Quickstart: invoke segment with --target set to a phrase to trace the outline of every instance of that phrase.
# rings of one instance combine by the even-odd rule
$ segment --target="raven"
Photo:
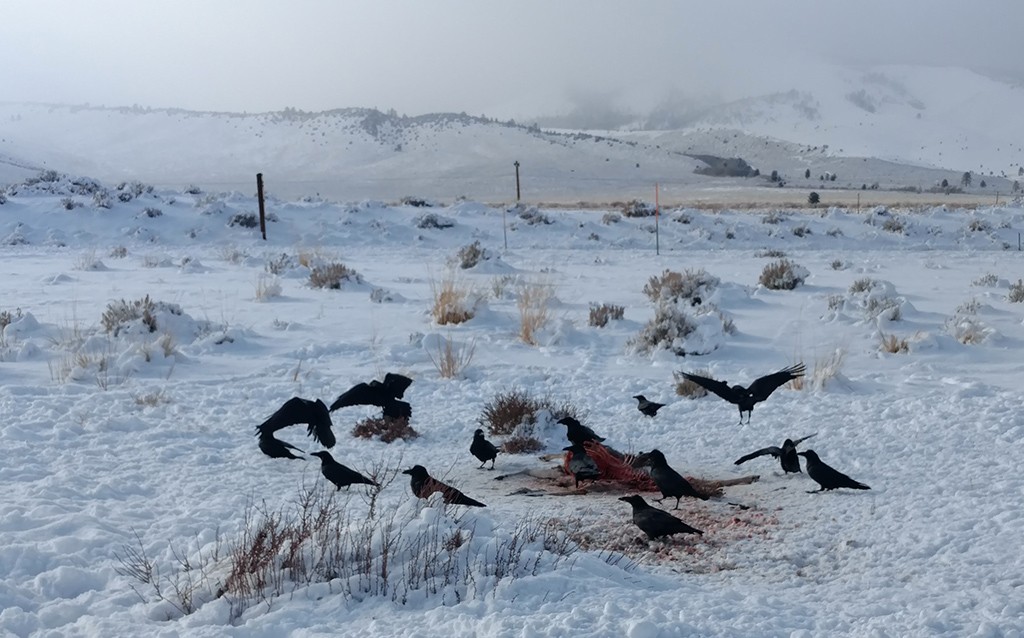
[[[821,486],[818,492],[846,487],[854,489],[867,490],[871,487],[854,480],[823,462],[813,450],[808,450],[797,454],[806,458],[807,474]]]
[[[600,443],[606,439],[599,436],[588,427],[583,425],[577,420],[570,416],[566,416],[556,422],[567,426],[567,439],[574,445],[582,446],[585,442],[594,441]]]
[[[771,455],[772,457],[779,458],[782,469],[785,473],[800,473],[801,471],[799,459],[796,450],[797,445],[806,440],[816,435],[816,433],[794,440],[786,439],[781,447],[771,446],[757,450],[749,454],[743,456],[734,462],[735,465],[739,465],[745,462],[763,455]]]
[[[425,468],[420,465],[415,465],[402,473],[411,476],[410,484],[412,492],[419,498],[425,499],[435,492],[441,492],[444,503],[479,507],[486,507],[486,505],[467,496],[457,489],[431,477]]]
[[[409,403],[400,400],[413,380],[397,373],[387,373],[383,382],[374,380],[369,383],[359,383],[340,395],[331,405],[329,409],[332,412],[342,407],[357,405],[374,405],[382,408],[383,416],[391,418],[411,418],[411,407]]]
[[[650,540],[679,533],[689,533],[703,535],[703,531],[693,528],[668,512],[651,506],[640,495],[622,496],[618,500],[630,503],[633,509],[632,519],[634,524],[644,532]]]
[[[336,485],[339,491],[343,486],[348,487],[352,484],[366,484],[376,486],[380,485],[371,479],[362,475],[358,472],[334,460],[330,453],[326,451],[318,451],[310,454],[321,458],[321,471],[325,478]]]
[[[478,467],[482,469],[488,460],[492,462],[490,469],[494,469],[494,462],[499,451],[492,443],[485,438],[482,429],[475,429],[474,436],[470,447],[470,451],[482,464]]]
[[[643,395],[636,395],[632,397],[638,400],[638,410],[647,416],[654,417],[660,408],[664,407],[665,404],[663,404],[647,400]]]
[[[601,478],[601,473],[596,463],[593,458],[589,456],[582,444],[575,444],[562,449],[571,453],[567,462],[568,471],[573,475],[576,489],[579,489],[580,480],[596,480]]]
[[[759,378],[752,382],[749,387],[738,385],[729,386],[726,382],[714,380],[706,377],[683,372],[683,377],[701,386],[729,402],[738,405],[741,425],[743,412],[748,412],[748,424],[752,413],[752,408],[756,403],[764,401],[779,387],[787,382],[804,375],[805,369],[803,362]]]
[[[262,452],[272,458],[304,459],[304,457],[295,455],[289,450],[295,450],[299,452],[304,452],[304,451],[284,441],[277,439],[272,434],[259,434],[259,447]]]
[[[674,497],[678,500],[674,509],[678,509],[681,496],[688,496],[707,501],[709,497],[700,493],[682,476],[667,464],[664,454],[659,449],[654,449],[649,452],[640,454],[633,462],[633,466],[640,467],[645,465],[651,467],[650,474],[662,495],[662,499],[656,499],[659,503],[669,497]]]
[[[332,430],[332,423],[327,406],[319,399],[314,401],[297,397],[287,400],[274,414],[256,428],[258,435],[262,438],[272,435],[276,431],[288,426],[301,423],[307,424],[307,433],[316,441],[325,447],[330,448],[335,446],[336,440]]]

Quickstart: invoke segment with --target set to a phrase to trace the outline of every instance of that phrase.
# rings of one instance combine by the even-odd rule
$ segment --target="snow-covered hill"
[[[650,196],[654,182],[681,197],[699,190],[738,189],[769,185],[763,178],[776,170],[789,186],[928,190],[943,180],[958,186],[965,170],[975,176],[968,190],[980,195],[1010,191],[1024,160],[1024,123],[1017,115],[1024,107],[1024,90],[961,69],[916,67],[843,68],[822,66],[780,89],[694,110],[666,107],[627,130],[584,133],[561,129],[557,131],[461,114],[440,114],[409,117],[367,109],[343,109],[312,114],[295,110],[258,114],[209,113],[138,108],[0,104],[0,182],[24,179],[27,168],[46,168],[113,181],[134,180],[179,188],[191,183],[210,189],[251,191],[255,172],[265,173],[271,192],[290,197],[318,194],[337,199],[395,199],[409,194],[449,200],[462,196],[488,201],[511,201],[515,195],[514,162],[519,161],[523,196],[532,201],[611,201]],[[703,164],[687,154],[743,158],[762,173],[762,179],[710,177],[693,172]],[[839,176],[835,182],[819,179],[827,173]]]

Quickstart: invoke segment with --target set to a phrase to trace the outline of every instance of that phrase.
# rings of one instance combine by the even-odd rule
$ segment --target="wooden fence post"
[[[257,192],[259,211],[259,216],[260,228],[263,240],[267,239],[266,231],[265,210],[265,205],[263,185],[263,177],[262,173],[257,173],[256,179],[257,181]]]

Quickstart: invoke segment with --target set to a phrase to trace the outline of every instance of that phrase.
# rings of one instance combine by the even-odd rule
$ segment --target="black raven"
[[[486,505],[467,496],[460,491],[430,476],[427,470],[420,464],[402,472],[411,476],[410,484],[412,492],[419,498],[425,499],[435,492],[441,492],[444,503],[479,507],[486,507]]]
[[[318,451],[310,454],[321,458],[321,471],[325,478],[336,485],[339,491],[342,487],[348,487],[352,484],[366,484],[375,486],[379,486],[375,481],[362,475],[358,472],[334,460],[330,453],[326,451]]]
[[[703,531],[693,528],[668,512],[661,510],[650,505],[640,495],[622,496],[618,500],[630,503],[633,509],[632,519],[634,524],[646,534],[650,540],[679,533],[689,533],[702,535]]]
[[[294,450],[300,452],[304,451],[284,441],[277,439],[271,434],[259,434],[259,448],[263,453],[272,458],[304,459],[305,458],[294,454],[289,450]]]
[[[329,409],[332,412],[342,407],[357,405],[374,405],[382,408],[383,416],[393,418],[411,418],[411,407],[409,403],[400,400],[413,380],[397,373],[387,373],[383,382],[374,380],[369,383],[359,383],[340,395],[331,405]]]
[[[707,501],[709,497],[700,493],[682,476],[668,465],[664,455],[659,449],[654,449],[649,452],[640,454],[633,462],[633,467],[649,466],[651,476],[663,496],[656,502],[660,502],[669,497],[674,497],[678,500],[674,509],[678,509],[681,496],[688,496]]]
[[[579,489],[579,484],[581,480],[596,480],[602,477],[596,462],[589,455],[582,444],[575,444],[562,449],[571,453],[567,463],[568,470],[574,477],[576,489]]]
[[[316,441],[325,447],[330,448],[335,445],[336,439],[331,429],[332,423],[327,406],[319,399],[314,401],[298,397],[294,397],[285,402],[280,408],[265,421],[256,428],[258,435],[262,438],[271,435],[278,430],[291,425],[303,423],[307,424],[307,433]]]
[[[706,377],[683,372],[683,377],[701,386],[729,402],[738,405],[741,424],[743,411],[748,413],[748,424],[752,413],[752,409],[755,404],[766,400],[777,388],[791,380],[803,376],[805,371],[803,362],[771,374],[759,378],[752,382],[749,387],[738,385],[729,386],[726,382],[714,380]]]
[[[588,427],[583,425],[577,420],[570,416],[566,416],[556,422],[567,426],[567,439],[574,445],[582,446],[585,442],[594,441],[600,443],[606,439],[599,436]]]
[[[470,451],[481,463],[480,468],[483,468],[488,459],[491,463],[490,469],[494,469],[494,462],[499,451],[492,443],[485,438],[482,429],[475,429],[474,436],[470,447]]]
[[[760,449],[743,456],[734,462],[735,465],[739,465],[745,462],[763,455],[769,455],[779,459],[782,469],[786,473],[800,473],[801,471],[799,459],[796,450],[798,444],[816,435],[816,433],[794,440],[786,439],[781,447],[772,446]]]
[[[645,415],[650,417],[654,417],[660,408],[664,407],[665,404],[663,404],[647,400],[643,395],[636,395],[632,397],[638,400],[638,410]]]
[[[813,450],[808,450],[797,454],[806,458],[807,474],[822,487],[816,492],[836,489],[843,487],[862,490],[867,490],[871,487],[854,480],[823,462]]]

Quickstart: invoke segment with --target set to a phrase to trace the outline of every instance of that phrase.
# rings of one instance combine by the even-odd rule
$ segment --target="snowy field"
[[[257,209],[251,195],[135,190],[51,175],[52,180],[9,186],[1,203],[0,389],[0,636],[633,636],[1024,636],[1022,356],[1024,297],[1020,204],[978,209],[667,210],[656,220],[599,210],[501,210],[466,201],[429,208],[371,202],[271,201],[267,241],[237,222]],[[279,562],[279,580],[246,599],[224,592],[236,548],[266,512],[291,512],[304,493],[327,499],[318,462],[266,458],[258,449],[252,430],[293,395],[331,401],[351,386],[391,371],[407,374],[416,438],[389,443],[350,436],[355,423],[380,411],[356,406],[334,412],[335,459],[362,471],[420,465],[488,506],[470,511],[414,498],[403,474],[384,486],[375,501],[357,486],[338,496],[353,529],[375,512],[401,530],[402,543],[426,538],[428,551],[395,554],[386,592],[381,579],[305,578]],[[584,422],[626,453],[659,448],[682,474],[707,479],[761,478],[704,502],[685,498],[676,514],[705,534],[648,542],[632,524],[622,486],[600,482],[575,495],[565,484],[522,475],[495,482],[495,476],[556,466],[534,454],[499,455],[495,472],[480,470],[468,447],[488,402],[512,388],[578,408]],[[644,285],[667,269],[710,274],[699,305],[676,305],[698,328],[668,349],[638,352],[634,341],[656,313]],[[701,371],[740,384],[800,361],[809,369],[802,389],[782,388],[754,409],[751,424],[738,425],[737,408],[715,397],[677,397],[674,371]],[[802,446],[872,489],[808,494],[818,486],[805,474],[785,475],[770,457],[733,465],[743,453],[814,433]],[[434,291],[453,271],[476,298],[475,317],[463,324],[439,327],[430,315]],[[520,339],[520,305],[528,291],[546,290],[548,317],[531,346]],[[758,284],[763,269],[783,254],[808,274],[794,290],[772,290]],[[340,261],[361,275],[338,290],[312,288],[309,266]],[[105,310],[148,296],[155,305],[153,333],[141,319],[103,325]],[[455,378],[443,378],[434,362],[446,342],[472,358]],[[535,433],[549,454],[567,445],[563,429],[542,414]],[[465,270],[447,266],[458,251],[476,240],[490,257]],[[588,325],[591,304],[621,304],[625,316],[602,327]],[[154,571],[150,585],[125,572],[134,552],[143,552]],[[298,424],[278,436],[307,451],[319,449]],[[668,404],[652,419],[637,412],[633,394]],[[370,534],[368,562],[381,553],[381,536]],[[452,578],[422,576],[442,563]],[[905,349],[886,353],[883,339]],[[545,532],[523,540],[530,525]]]

